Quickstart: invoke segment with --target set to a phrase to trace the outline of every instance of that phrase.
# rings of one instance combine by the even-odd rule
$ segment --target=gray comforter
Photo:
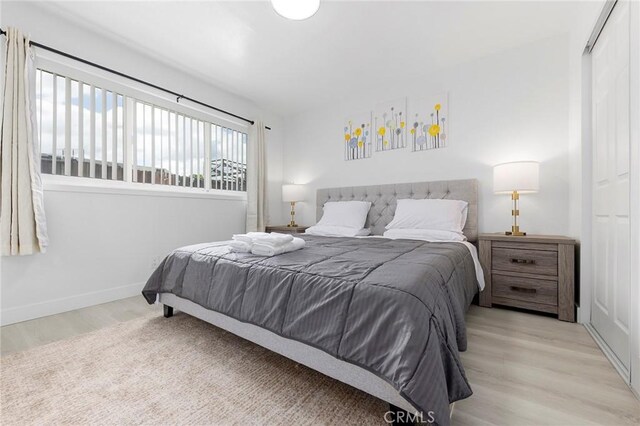
[[[425,413],[431,411],[438,424],[449,425],[448,404],[472,394],[458,352],[466,350],[466,332],[464,314],[478,289],[473,261],[468,249],[460,243],[435,243],[377,238],[335,238],[303,236],[307,243],[305,249],[272,257],[261,257],[244,253],[230,253],[226,247],[218,244],[201,244],[177,249],[164,259],[145,285],[143,295],[149,303],[155,303],[157,293],[171,293],[239,320],[260,326],[285,337],[297,340],[320,349],[337,358],[365,368],[388,381],[413,405]]]

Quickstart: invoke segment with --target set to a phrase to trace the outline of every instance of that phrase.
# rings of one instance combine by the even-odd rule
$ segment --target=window
[[[136,183],[237,191],[246,191],[246,157],[247,137],[246,133],[152,104],[117,92],[43,70],[37,69],[36,86],[38,129],[41,145],[41,172],[48,174],[124,181]]]

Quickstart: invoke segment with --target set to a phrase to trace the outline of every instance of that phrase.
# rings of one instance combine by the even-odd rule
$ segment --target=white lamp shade
[[[303,201],[305,197],[305,189],[304,185],[292,184],[287,184],[282,186],[282,198],[284,202],[294,202]]]
[[[533,193],[538,192],[539,186],[539,163],[534,161],[515,162],[505,163],[494,166],[493,171],[494,189],[494,193],[499,194],[511,193],[515,191],[522,193]]]
[[[272,6],[279,15],[292,20],[304,20],[314,15],[318,11],[320,4],[320,0],[271,0]]]

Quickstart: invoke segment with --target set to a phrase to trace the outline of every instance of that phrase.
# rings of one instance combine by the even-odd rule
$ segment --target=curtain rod
[[[252,126],[255,122],[253,120],[240,116],[225,110],[197,100],[162,87],[121,72],[67,53],[31,40],[30,45],[37,47],[91,66],[116,75],[170,94],[176,97],[176,102],[179,103],[180,99],[183,99],[194,103],[214,110],[251,124]],[[0,35],[6,35],[6,31],[0,28]],[[271,130],[271,127],[265,126],[266,129]]]

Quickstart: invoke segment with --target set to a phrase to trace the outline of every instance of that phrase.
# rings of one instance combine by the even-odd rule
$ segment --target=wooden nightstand
[[[304,233],[308,226],[304,226],[290,227],[284,225],[282,226],[266,226],[266,227],[265,231],[269,233],[270,232],[289,234]]]
[[[490,307],[495,304],[557,314],[559,320],[575,322],[575,304],[574,300],[575,280],[574,262],[575,252],[575,240],[566,237],[534,235],[522,236],[509,236],[502,234],[479,234],[479,254],[484,273],[486,286],[480,294],[479,306]]]

